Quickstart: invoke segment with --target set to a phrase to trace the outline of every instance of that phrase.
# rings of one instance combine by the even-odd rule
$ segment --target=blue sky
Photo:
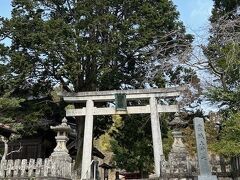
[[[0,0],[0,16],[6,17],[10,17],[11,15],[11,0]]]
[[[173,2],[177,7],[177,9],[180,13],[180,18],[184,23],[185,27],[187,28],[188,32],[193,33],[198,33],[200,30],[208,25],[208,18],[210,17],[212,8],[213,6],[213,1],[211,0],[173,0]]]

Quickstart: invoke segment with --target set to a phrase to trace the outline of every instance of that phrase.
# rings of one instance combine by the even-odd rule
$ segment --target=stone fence
[[[165,161],[163,160],[161,163],[161,168],[163,172],[168,173],[182,173],[199,174],[199,169],[197,159],[190,159],[187,157],[188,158],[181,160],[183,161],[174,161],[174,159],[169,159],[171,160]],[[219,156],[217,155],[211,156],[209,156],[211,171],[211,172],[215,174],[218,173],[232,172],[232,164],[228,161],[230,160],[226,161],[224,158],[224,163],[221,164],[221,161]]]
[[[196,157],[191,159],[185,155],[182,155],[180,159],[179,155],[179,153],[175,154],[170,152],[170,156],[168,160],[163,160],[161,163],[161,176],[164,180],[167,179],[179,179],[183,178],[192,179],[196,178],[199,174],[199,169],[197,159]],[[230,162],[234,160],[220,158],[220,156],[216,155],[209,155],[210,166],[212,174],[217,176],[219,180],[228,180],[237,179],[237,177],[240,177],[239,174],[239,168],[240,166],[236,167],[234,172],[233,165],[235,166],[240,165],[240,159],[235,159],[234,163]],[[235,161],[239,160],[237,165]]]
[[[19,179],[29,178],[44,179],[74,179],[73,174],[74,174],[73,169],[74,164],[66,161],[49,159],[44,159],[38,158],[37,160],[33,159],[28,160],[26,159],[6,160],[2,160],[0,166],[0,179],[16,179],[21,178]]]

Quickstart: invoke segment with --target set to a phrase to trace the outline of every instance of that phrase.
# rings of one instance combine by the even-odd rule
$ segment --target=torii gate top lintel
[[[90,91],[86,92],[70,93],[63,93],[61,94],[66,102],[83,102],[88,100],[91,99],[95,101],[111,101],[115,100],[115,94],[126,94],[126,97],[128,100],[133,99],[146,99],[152,97],[153,95],[156,97],[175,97],[179,96],[182,91],[186,90],[186,86],[178,86],[180,87],[165,88],[145,89],[122,90],[100,91]]]

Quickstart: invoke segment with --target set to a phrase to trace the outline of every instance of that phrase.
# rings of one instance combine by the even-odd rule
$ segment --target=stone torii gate
[[[66,109],[66,117],[85,116],[84,138],[83,143],[82,167],[81,174],[81,179],[90,179],[91,169],[90,167],[92,158],[93,122],[94,116],[103,115],[126,114],[144,114],[149,113],[151,117],[151,125],[153,142],[154,158],[155,172],[158,177],[160,176],[160,166],[161,158],[163,155],[162,139],[161,134],[159,119],[159,113],[164,112],[178,112],[179,110],[178,105],[161,105],[157,103],[157,98],[174,98],[180,95],[180,94],[186,87],[177,87],[173,88],[167,88],[149,89],[127,90],[98,91],[85,92],[73,93],[64,93],[63,98],[66,102],[75,103],[81,103],[86,102],[86,107],[79,109]],[[126,101],[129,100],[149,100],[149,105],[141,106],[127,106],[120,110],[114,107],[103,107],[99,108],[94,106],[94,102],[110,102],[115,101],[117,95],[124,95]]]

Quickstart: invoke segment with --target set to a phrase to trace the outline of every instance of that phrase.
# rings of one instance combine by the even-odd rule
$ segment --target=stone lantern
[[[71,158],[69,154],[68,155],[68,150],[66,146],[66,144],[68,140],[68,133],[69,133],[71,129],[69,125],[67,125],[67,119],[65,118],[63,118],[62,123],[59,125],[55,126],[51,126],[50,128],[55,131],[57,132],[57,136],[55,137],[57,145],[56,146],[53,153],[51,154],[50,158],[54,160],[62,160],[66,161],[71,162]]]
[[[186,148],[182,141],[182,137],[183,139],[181,128],[182,128],[186,127],[187,123],[187,122],[182,121],[182,118],[181,120],[180,116],[178,112],[176,114],[175,112],[174,118],[169,124],[169,125],[173,131],[172,132],[174,140],[172,147],[171,153],[172,152],[185,152],[186,150]]]
[[[174,140],[171,151],[169,154],[168,158],[170,163],[170,172],[173,173],[187,173],[188,171],[188,153],[185,146],[182,141],[183,136],[182,133],[181,128],[183,128],[187,126],[187,122],[182,121],[182,120],[180,117],[179,113],[175,113],[174,118],[169,124],[171,127]]]

